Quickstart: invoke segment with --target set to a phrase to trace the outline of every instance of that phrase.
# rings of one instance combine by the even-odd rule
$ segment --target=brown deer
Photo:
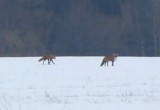
[[[45,61],[48,60],[48,64],[50,64],[51,61],[54,65],[55,63],[54,64],[53,59],[56,59],[56,56],[52,54],[48,54],[46,55],[45,55],[37,61],[39,61],[39,62],[43,60],[43,65]]]
[[[112,66],[114,66],[114,61],[117,59],[118,55],[119,54],[113,54],[109,56],[105,56],[102,61],[101,66],[106,65],[106,62],[108,67],[108,62],[111,61],[112,62]]]

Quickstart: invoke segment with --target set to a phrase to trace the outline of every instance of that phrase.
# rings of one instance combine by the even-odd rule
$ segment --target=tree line
[[[104,55],[108,54],[117,53],[124,56],[159,56],[160,54],[160,14],[159,12],[160,8],[160,0],[0,0],[0,56],[35,56],[44,54],[49,53],[54,53],[57,55],[75,55],[79,56],[86,55]]]

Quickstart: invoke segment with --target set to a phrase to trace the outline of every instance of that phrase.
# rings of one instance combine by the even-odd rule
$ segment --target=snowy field
[[[46,61],[44,65],[42,63],[37,61],[41,58],[39,57],[1,57],[0,60],[0,110],[159,110],[160,108],[160,57],[118,57],[115,63],[115,66],[111,66],[111,61],[108,67],[107,66],[99,67],[103,57],[58,57],[54,60],[55,64],[48,65]]]

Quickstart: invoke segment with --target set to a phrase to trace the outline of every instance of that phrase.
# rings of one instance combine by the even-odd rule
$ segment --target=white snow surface
[[[56,60],[54,60],[55,64],[48,65],[46,60],[44,65],[38,61],[41,57],[0,57],[0,110],[159,110],[160,108],[160,57],[125,57],[119,56],[115,62],[115,66],[111,66],[111,61],[108,66],[99,66],[104,56],[96,56],[78,57],[68,56],[60,57],[57,56]]]

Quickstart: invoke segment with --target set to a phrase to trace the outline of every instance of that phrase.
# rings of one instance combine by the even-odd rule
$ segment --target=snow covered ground
[[[160,104],[160,57],[118,57],[115,63],[115,66],[106,66],[101,67],[100,64],[103,57],[62,57],[58,57],[54,60],[55,64],[48,65],[46,61],[43,66],[42,62],[38,62],[39,57],[1,57],[0,60],[0,110],[144,110],[159,110]]]

